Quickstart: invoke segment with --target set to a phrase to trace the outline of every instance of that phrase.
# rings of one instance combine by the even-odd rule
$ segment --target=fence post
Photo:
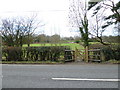
[[[75,62],[77,60],[78,54],[78,50],[79,49],[75,48]]]
[[[100,58],[103,63],[105,61],[105,57],[103,52],[101,50],[100,53]]]
[[[88,54],[89,56],[88,51],[88,46],[86,46],[85,49],[85,61],[88,62]]]
[[[73,51],[73,61],[77,60],[76,59],[75,51]]]

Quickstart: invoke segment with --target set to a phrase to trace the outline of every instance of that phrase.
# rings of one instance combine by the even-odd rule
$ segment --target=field
[[[81,45],[76,43],[58,43],[54,44],[48,43],[41,43],[43,44],[38,43],[36,44],[30,44],[31,47],[35,47],[44,46],[71,46],[69,47],[73,50],[75,50],[75,48],[79,49],[83,49],[85,48]],[[99,44],[99,42],[90,42],[90,44]],[[27,47],[27,44],[24,44],[23,47]]]
[[[46,43],[44,44],[30,44],[31,47],[35,47],[44,46],[71,46],[69,47],[73,50],[75,50],[75,48],[79,49],[83,49],[84,47],[82,45],[75,43],[67,43],[55,44]],[[24,44],[23,47],[27,47],[27,44]]]

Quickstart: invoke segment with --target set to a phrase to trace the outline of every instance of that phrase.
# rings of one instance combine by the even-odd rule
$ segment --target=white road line
[[[52,78],[52,80],[63,80],[76,81],[105,81],[116,82],[120,81],[120,79],[88,79],[76,78]]]

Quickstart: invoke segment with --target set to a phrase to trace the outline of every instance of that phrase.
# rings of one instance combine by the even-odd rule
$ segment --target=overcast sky
[[[17,16],[29,16],[35,14],[37,14],[38,18],[44,23],[45,23],[45,26],[40,29],[42,30],[38,30],[35,32],[40,33],[44,33],[48,35],[59,34],[62,36],[72,36],[76,35],[75,32],[71,32],[70,28],[69,30],[68,19],[68,12],[69,4],[69,0],[1,0],[0,7],[0,18],[10,17]]]
[[[69,26],[68,20],[69,4],[69,0],[0,0],[0,19],[4,18],[8,17],[7,18],[15,16],[24,16],[22,17],[27,16],[29,16],[35,14],[37,14],[38,18],[44,23],[45,23],[45,26],[35,32],[38,33],[43,33],[48,35],[59,34],[62,36],[74,36],[78,35],[78,33],[73,31]],[[109,34],[111,34],[110,31]]]

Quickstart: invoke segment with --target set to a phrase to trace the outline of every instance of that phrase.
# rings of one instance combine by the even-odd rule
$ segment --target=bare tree
[[[89,34],[93,37],[95,37],[97,41],[104,45],[110,45],[107,43],[105,43],[102,37],[103,37],[103,34],[106,29],[101,27],[103,26],[105,22],[103,21],[104,19],[103,15],[102,17],[101,14],[98,14],[93,17],[95,17],[93,23],[91,22],[90,26],[90,30]]]
[[[86,1],[76,0],[70,0],[70,8],[69,6],[70,11],[69,18],[70,18],[70,22],[74,28],[75,27],[78,28],[81,34],[82,41],[84,42],[84,47],[90,46],[89,45],[89,39],[88,24],[88,13],[87,15],[88,11],[87,6],[87,1],[85,0]]]
[[[50,39],[51,39],[51,43],[55,43],[55,44],[60,42],[60,35],[55,34],[53,35],[52,35]]]
[[[37,15],[32,15],[34,16],[28,17],[26,18],[21,20],[22,24],[24,28],[25,31],[26,29],[26,35],[27,39],[26,40],[28,41],[26,41],[28,45],[29,48],[31,41],[30,43],[31,38],[30,38],[33,34],[35,30],[45,25],[46,24],[44,24],[40,21],[37,20]]]
[[[20,25],[15,24],[16,20],[15,19],[11,20],[7,19],[5,19],[3,20],[2,21],[1,31],[4,43],[9,46],[15,46],[15,43],[17,43],[16,46],[19,46],[19,39],[18,41],[19,36],[18,36],[20,31],[19,27],[20,29]],[[17,27],[17,31],[16,29]]]
[[[105,11],[107,11],[107,15],[105,16],[106,13],[101,16],[104,16],[104,20],[102,21],[106,22],[102,27],[103,29],[109,26],[114,24],[115,26],[115,24],[118,25],[120,24],[120,1],[118,0],[119,1],[116,0],[116,3],[115,0],[98,0],[100,1],[96,0],[90,0],[89,3],[89,8],[87,9],[93,9],[94,10],[93,15],[94,16],[101,12],[102,13]],[[120,29],[119,28],[119,27],[117,27],[118,29],[118,33]],[[108,10],[110,12],[108,15]]]
[[[119,1],[116,5],[113,1],[114,0],[90,0],[89,4],[88,5],[88,0],[83,0],[85,1],[79,0],[70,0],[70,22],[73,26],[74,27],[78,28],[81,34],[81,37],[84,43],[84,47],[89,46],[89,35],[91,35],[95,37],[97,41],[104,45],[109,45],[109,44],[104,42],[102,39],[103,33],[105,32],[106,28],[107,27],[113,24],[114,23],[115,23],[119,22],[120,14],[118,10],[120,4]],[[111,14],[105,15],[106,14],[105,10],[110,10],[114,13],[110,15]],[[93,11],[94,10],[93,15],[92,17],[92,14],[90,18],[90,15],[89,15],[92,10]],[[95,11],[93,8],[93,7],[95,7]],[[118,31],[119,33],[119,30]]]
[[[70,9],[69,7],[70,11],[70,17],[69,15],[70,20],[70,23],[75,27],[79,29],[81,35],[81,39],[82,39],[85,50],[85,59],[87,63],[88,61],[88,53],[89,39],[89,28],[88,23],[89,25],[88,20],[88,10],[87,6],[88,8],[87,1],[87,0],[84,1],[80,0],[70,0]]]
[[[2,20],[2,24],[1,29],[3,40],[4,41],[6,45],[11,46],[22,46],[26,41],[29,47],[30,45],[30,37],[38,27],[41,27],[42,25],[41,26],[39,21],[39,23],[36,23],[36,17],[32,17],[28,18],[20,18],[6,19]]]

